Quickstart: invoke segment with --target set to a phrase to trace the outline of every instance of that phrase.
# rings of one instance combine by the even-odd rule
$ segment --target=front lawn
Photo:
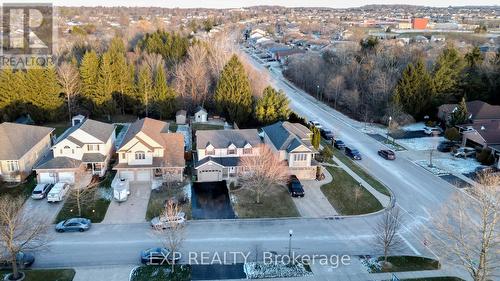
[[[75,269],[34,269],[32,270],[20,270],[26,274],[25,281],[72,281],[75,275]],[[11,271],[7,271],[3,270],[5,271],[1,271],[2,280],[5,275],[11,273]]]
[[[130,281],[191,281],[191,267],[188,265],[176,265],[172,273],[170,265],[163,265],[161,266],[140,266],[132,270],[131,277]]]
[[[36,178],[34,173],[26,178],[25,182],[21,183],[4,183],[0,182],[0,197],[3,196],[19,197],[28,198],[31,194],[33,190],[36,185]]]
[[[192,216],[191,201],[190,195],[191,191],[191,185],[188,183],[184,183],[177,186],[165,186],[152,191],[150,197],[146,214],[146,220],[148,221],[155,217],[160,215],[163,211],[166,203],[168,199],[175,198],[179,202],[181,209],[186,215],[186,219],[191,219]]]
[[[64,220],[71,218],[76,217],[82,217],[90,219],[93,223],[97,223],[101,222],[104,218],[110,203],[112,199],[112,192],[111,183],[115,175],[116,171],[112,171],[107,173],[105,179],[100,183],[98,187],[93,189],[93,194],[90,195],[91,199],[86,202],[82,204],[82,212],[81,216],[78,215],[78,210],[76,202],[73,200],[66,200],[62,208],[58,214],[55,223]],[[68,196],[72,196],[69,193]]]
[[[413,271],[432,270],[436,270],[440,268],[440,264],[439,261],[432,259],[423,257],[411,256],[389,256],[388,261],[392,266],[387,268],[383,268],[381,272],[396,272]],[[385,257],[379,257],[378,260],[383,261]]]
[[[271,188],[262,196],[260,204],[255,203],[255,194],[253,191],[246,189],[242,189],[230,190],[230,197],[233,208],[238,218],[265,218],[288,217],[301,217],[291,197],[285,187],[281,186],[275,186]]]
[[[327,166],[326,168],[333,178],[333,181],[325,185],[321,186],[321,190],[333,207],[342,215],[357,215],[375,212],[381,210],[383,207],[379,201],[368,191],[356,181],[346,172],[340,168]]]

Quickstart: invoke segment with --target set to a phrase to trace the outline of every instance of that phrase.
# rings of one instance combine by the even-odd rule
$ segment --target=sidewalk
[[[89,267],[79,267],[75,268],[76,273],[73,281],[95,281],[99,280],[114,281],[128,281],[132,269],[138,265],[121,265],[119,266],[111,266]]]

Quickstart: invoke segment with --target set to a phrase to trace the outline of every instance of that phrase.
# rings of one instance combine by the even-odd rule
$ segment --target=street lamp
[[[317,86],[317,98],[319,101],[319,90],[320,86],[318,84]]]
[[[392,117],[393,116],[389,116],[388,120],[389,122],[388,121],[387,136],[387,143],[389,143],[389,133],[391,125]]]
[[[291,242],[293,234],[293,230],[291,228],[289,231],[289,252],[288,256],[291,263],[292,260],[291,246]]]

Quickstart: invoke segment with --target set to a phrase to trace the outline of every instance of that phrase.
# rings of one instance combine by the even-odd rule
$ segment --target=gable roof
[[[314,151],[311,141],[311,133],[309,129],[303,125],[298,123],[291,123],[286,121],[284,122],[280,121],[273,124],[262,128],[264,132],[268,137],[277,150],[285,150],[288,152],[290,152],[302,145]]]
[[[471,120],[497,119],[500,119],[500,106],[496,105],[491,105],[485,102],[478,100],[466,102],[467,111],[471,116]],[[458,104],[444,104],[439,107],[439,111],[445,114],[450,114],[457,108]]]
[[[85,132],[106,144],[107,141],[115,131],[115,126],[112,124],[105,123],[90,119],[85,119],[85,121],[74,126],[65,131],[62,135],[58,137],[57,142],[58,143],[67,138],[68,140],[82,147],[83,143],[71,135],[79,129]]]
[[[5,122],[0,125],[0,160],[15,160],[19,159],[44,138],[53,132],[55,128],[37,126]]]
[[[477,123],[471,124],[470,126],[474,128],[477,133],[485,140],[488,145],[496,145],[500,144],[500,120],[490,120],[492,121],[488,121]]]
[[[206,114],[208,113],[203,107],[200,106],[196,107],[196,108],[194,112],[197,113],[201,111]]]
[[[122,142],[120,149],[133,139],[140,131],[152,139],[159,144],[163,144],[163,139],[161,135],[163,133],[169,133],[169,123],[149,118],[143,118],[138,120],[131,124]]]
[[[200,130],[196,131],[196,149],[204,149],[210,143],[214,148],[227,148],[230,144],[234,144],[238,148],[242,148],[248,143],[254,147],[260,144],[261,142],[257,129],[234,129],[230,130]]]

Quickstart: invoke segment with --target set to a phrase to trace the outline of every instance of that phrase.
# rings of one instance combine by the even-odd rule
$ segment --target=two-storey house
[[[149,118],[143,118],[133,123],[129,128],[125,136],[121,145],[117,150],[118,158],[118,164],[113,167],[117,172],[117,177],[121,179],[126,179],[132,182],[151,182],[153,188],[160,183],[168,181],[182,181],[185,164],[184,153],[184,135],[180,133],[173,133],[169,131],[169,124],[165,122]]]
[[[262,142],[256,129],[236,129],[234,130],[198,130],[196,133],[196,152],[194,168],[198,182],[212,182],[235,179],[242,170],[240,163],[241,157],[248,157],[257,156],[260,152],[258,148]]]
[[[9,182],[22,182],[26,177],[32,173],[32,167],[50,151],[51,143],[51,135],[54,130],[53,128],[43,127],[5,122],[0,125],[0,179]]]
[[[290,175],[295,175],[300,179],[316,179],[317,164],[313,157],[317,152],[314,148],[311,142],[312,137],[312,133],[308,128],[303,125],[298,123],[282,122],[281,121],[263,128],[264,139],[264,143],[270,147],[274,152],[278,154],[279,159],[285,162],[286,160]]]
[[[101,177],[105,175],[114,146],[115,138],[115,126],[113,125],[89,119],[85,119],[82,123],[77,124],[66,131],[58,138],[52,148],[52,153],[38,165],[34,168],[37,172],[37,178],[39,183],[46,183],[65,182],[73,184],[82,176],[86,174],[95,175]]]

